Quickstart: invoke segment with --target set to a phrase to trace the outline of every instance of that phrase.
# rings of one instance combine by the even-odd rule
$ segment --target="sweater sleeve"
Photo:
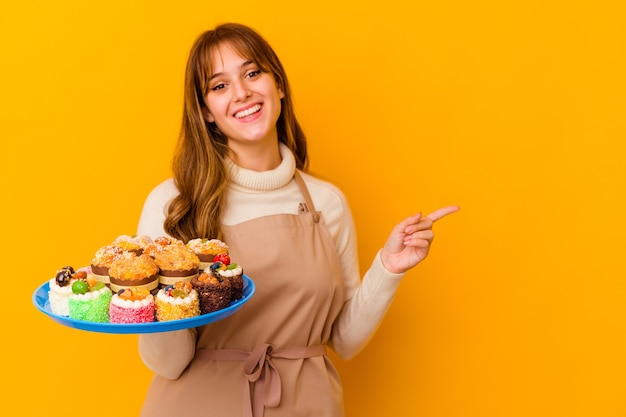
[[[197,333],[196,329],[186,329],[168,332],[139,334],[138,347],[140,357],[146,366],[156,374],[166,379],[175,380],[180,376],[192,360],[195,354],[195,349]]]
[[[333,350],[344,359],[349,359],[353,357],[363,349],[378,328],[392,302],[397,288],[404,274],[393,274],[385,269],[380,259],[380,250],[365,275],[361,283],[345,303],[334,325],[331,340]]]
[[[196,329],[187,329],[169,332],[140,334],[138,346],[140,356],[145,365],[156,374],[167,379],[177,379],[186,368],[194,357],[197,333]],[[168,202],[178,193],[171,178],[157,186],[147,197],[140,217],[137,234],[149,236],[153,238],[165,235],[163,227]]]
[[[380,250],[376,255],[368,270],[361,279],[359,269],[356,232],[352,215],[346,200],[342,193],[337,189],[338,203],[326,208],[325,218],[330,232],[334,239],[342,267],[345,285],[345,303],[339,315],[334,324],[330,342],[333,349],[342,359],[350,359],[363,349],[378,328],[393,300],[396,291],[404,274],[394,274],[385,269],[380,258]]]

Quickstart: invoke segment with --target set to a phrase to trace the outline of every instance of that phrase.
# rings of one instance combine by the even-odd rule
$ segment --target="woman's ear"
[[[285,95],[282,87],[279,86],[277,89],[278,91],[279,98],[282,99],[286,96]]]

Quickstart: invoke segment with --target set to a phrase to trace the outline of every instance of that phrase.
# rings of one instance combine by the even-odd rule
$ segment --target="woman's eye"
[[[217,91],[221,89],[225,88],[225,84],[221,83],[222,84],[218,84],[212,87],[211,88],[212,91]]]
[[[249,72],[246,75],[247,78],[253,78],[259,75],[262,72],[259,70],[253,70]]]

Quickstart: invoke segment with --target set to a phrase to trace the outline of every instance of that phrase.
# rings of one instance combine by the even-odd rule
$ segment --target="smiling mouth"
[[[253,114],[257,112],[261,109],[261,104],[257,104],[249,108],[236,113],[235,113],[234,117],[240,119],[246,117]]]

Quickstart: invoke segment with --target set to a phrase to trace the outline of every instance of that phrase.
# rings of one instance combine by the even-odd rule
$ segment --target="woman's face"
[[[215,124],[228,137],[228,146],[236,153],[240,149],[248,145],[266,142],[276,143],[278,139],[277,134],[276,123],[281,111],[281,100],[284,96],[283,91],[278,87],[272,74],[261,71],[257,64],[243,57],[227,43],[218,46],[212,53],[213,74],[211,74],[206,102],[208,109],[207,120]]]

